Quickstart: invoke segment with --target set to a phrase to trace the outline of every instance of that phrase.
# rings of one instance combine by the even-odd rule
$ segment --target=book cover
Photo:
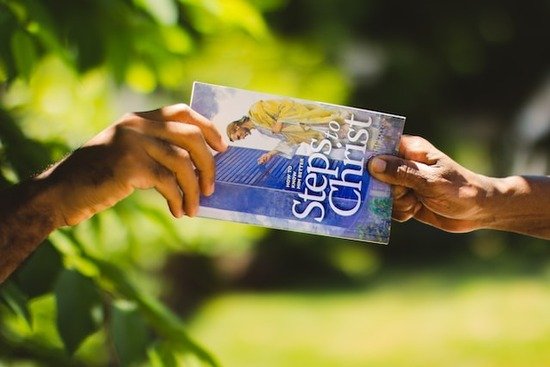
[[[395,154],[404,126],[405,117],[361,109],[249,91],[240,89],[194,82],[191,103],[192,108],[215,123],[229,143],[227,151],[215,154],[216,168],[216,189],[214,195],[201,198],[199,216],[245,223],[280,229],[387,244],[389,240],[392,204],[390,186],[369,176],[367,162],[371,156],[379,154]]]

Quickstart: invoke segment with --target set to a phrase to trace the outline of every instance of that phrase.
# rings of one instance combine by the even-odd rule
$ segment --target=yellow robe
[[[305,143],[310,144],[312,139],[320,140],[324,138],[323,134],[315,127],[321,127],[328,128],[328,124],[332,121],[337,121],[340,125],[344,123],[344,115],[338,111],[325,108],[312,104],[304,104],[286,99],[280,100],[261,100],[252,105],[249,111],[249,116],[254,124],[258,125],[271,130],[276,123],[282,123],[283,127],[280,133],[285,137],[288,143],[297,145],[301,143]]]

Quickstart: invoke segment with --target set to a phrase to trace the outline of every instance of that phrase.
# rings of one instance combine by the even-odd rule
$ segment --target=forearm
[[[491,179],[493,184],[493,189],[491,195],[486,199],[487,217],[484,227],[494,229],[515,232],[529,235],[546,239],[550,239],[550,176],[511,176],[506,178],[496,179]]]
[[[4,281],[40,244],[55,228],[59,227],[62,223],[55,209],[55,188],[44,178],[37,178],[21,183],[5,190],[0,193],[0,283]]]

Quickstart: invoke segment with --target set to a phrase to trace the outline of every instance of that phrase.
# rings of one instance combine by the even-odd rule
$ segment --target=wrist
[[[48,178],[38,177],[29,182],[32,187],[32,192],[29,205],[33,210],[46,214],[50,220],[48,221],[49,225],[49,230],[52,231],[58,228],[66,225],[63,214],[62,215],[61,205],[63,202],[63,189],[57,184]]]
[[[42,196],[36,199],[38,205],[39,205],[50,213],[52,220],[53,229],[69,226],[73,226],[78,224],[104,208],[99,204],[93,205],[93,199],[86,195],[86,188],[83,186],[79,186],[69,179],[64,179],[57,174],[53,174],[43,178],[44,191]]]
[[[521,215],[521,208],[516,207],[514,203],[521,194],[523,190],[523,183],[519,176],[512,176],[503,178],[486,177],[489,187],[485,201],[482,206],[484,214],[484,218],[482,222],[482,228],[502,230],[508,228],[515,218]]]
[[[51,174],[55,168],[53,165],[52,167],[29,181],[29,184],[32,192],[30,206],[34,209],[48,214],[48,216],[51,220],[51,231],[67,225],[62,208],[64,201],[64,197],[66,193],[60,182],[52,177]]]

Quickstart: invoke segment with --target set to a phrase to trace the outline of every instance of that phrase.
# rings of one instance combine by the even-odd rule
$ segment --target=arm
[[[461,166],[421,137],[403,136],[400,145],[400,157],[380,156],[369,161],[369,170],[375,178],[393,185],[392,189],[394,197],[394,220],[405,221],[412,218],[450,232],[466,232],[482,228],[516,232],[550,240],[550,176],[512,176],[504,178],[494,178],[475,173]]]
[[[27,256],[56,228],[62,225],[62,219],[55,209],[55,198],[60,197],[59,189],[52,186],[47,180],[36,178],[1,191],[0,196],[0,283],[4,281]]]
[[[260,156],[258,160],[258,164],[264,164],[266,163],[279,153],[277,150],[272,150]]]
[[[212,123],[185,105],[179,104],[147,112],[128,114],[93,138],[65,159],[33,179],[19,184],[0,193],[0,282],[6,279],[13,270],[55,229],[64,226],[77,224],[128,196],[136,189],[154,188],[167,200],[170,211],[175,217],[196,215],[199,203],[199,194],[210,195],[214,189],[215,165],[208,146],[219,151],[225,150],[227,146]]]
[[[271,127],[271,131],[274,133],[280,133],[282,131],[283,127],[283,123],[278,121]]]

